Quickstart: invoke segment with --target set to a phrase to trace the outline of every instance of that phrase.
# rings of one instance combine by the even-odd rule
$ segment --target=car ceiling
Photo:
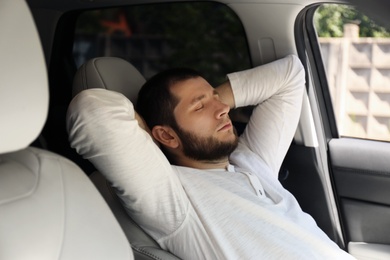
[[[98,8],[106,6],[120,6],[132,4],[139,4],[156,3],[171,2],[173,1],[161,0],[26,0],[31,8],[39,8],[52,9],[60,11],[67,11],[77,9],[81,9]],[[248,3],[271,4],[281,4],[300,5],[305,6],[319,1],[313,0],[248,0],[221,0],[217,2],[220,2],[226,4]],[[328,2],[335,2],[335,0],[327,1]],[[187,0],[185,0],[178,0],[183,2]]]
[[[99,8],[107,6],[120,6],[132,4],[137,4],[158,3],[169,2],[166,0],[26,0],[31,8],[38,9],[48,9],[57,10],[63,12],[78,9],[88,9]],[[390,29],[390,21],[388,18],[388,14],[390,10],[390,1],[376,0],[353,0],[345,1],[329,0],[323,2],[342,2],[346,3],[348,2],[356,6],[363,11],[380,24]],[[221,0],[217,2],[228,4],[247,3],[272,4],[286,4],[306,6],[321,1],[315,0]]]

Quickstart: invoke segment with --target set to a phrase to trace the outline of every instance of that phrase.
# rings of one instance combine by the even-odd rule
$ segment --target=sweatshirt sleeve
[[[149,134],[138,125],[132,103],[122,94],[104,89],[90,89],[82,92],[73,99],[69,107],[67,115],[67,128],[71,145],[85,159],[89,160],[114,186],[126,209],[133,219],[156,239],[171,234],[184,221],[188,206],[188,200],[177,176],[169,162],[159,148],[153,141]]]
[[[299,59],[295,55],[290,55],[282,59],[248,70],[234,73],[227,75],[231,84],[235,102],[235,106],[239,107],[251,105],[255,106],[253,112],[244,132],[240,137],[240,142],[246,146],[253,152],[262,158],[269,167],[277,178],[279,169],[290,145],[298,124],[302,103],[303,94],[305,83],[305,76],[304,69]]]

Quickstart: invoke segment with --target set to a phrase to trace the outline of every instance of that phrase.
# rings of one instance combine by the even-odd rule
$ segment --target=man
[[[89,159],[115,187],[126,209],[135,221],[158,242],[161,247],[184,259],[353,259],[348,254],[338,248],[317,226],[313,219],[302,211],[294,197],[282,187],[277,178],[279,169],[296,129],[300,113],[305,80],[303,68],[297,57],[290,55],[283,59],[250,70],[229,74],[229,81],[214,89],[207,81],[191,70],[170,70],[157,75],[145,84],[139,94],[137,109],[145,120],[138,116],[130,102],[120,94],[104,90],[86,90],[75,98],[69,108],[68,125],[71,143],[84,158]],[[228,114],[230,108],[248,105],[256,106],[243,134],[238,138]]]

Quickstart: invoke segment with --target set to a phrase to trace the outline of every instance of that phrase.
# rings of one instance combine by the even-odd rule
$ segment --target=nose
[[[217,119],[219,119],[225,116],[227,116],[230,110],[230,106],[224,103],[219,100],[215,100],[215,115]]]

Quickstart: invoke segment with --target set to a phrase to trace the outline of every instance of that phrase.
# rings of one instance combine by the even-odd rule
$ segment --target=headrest
[[[41,131],[47,117],[49,96],[48,95],[48,82],[45,62],[39,37],[32,16],[28,7],[24,0],[2,0],[0,3],[0,74],[0,123],[1,121],[0,134],[1,139],[0,146],[0,153],[5,153],[19,150],[28,146],[35,140]]]
[[[141,86],[145,83],[145,79],[135,67],[128,62],[120,58],[114,57],[97,57],[99,58],[94,58],[88,61],[81,66],[76,73],[73,84],[73,97],[83,90],[94,88],[102,88],[118,92],[124,95],[135,104]]]

